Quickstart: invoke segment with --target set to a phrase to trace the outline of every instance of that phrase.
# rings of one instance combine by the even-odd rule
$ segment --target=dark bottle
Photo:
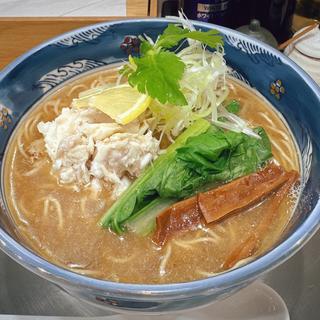
[[[229,26],[231,17],[231,0],[184,0],[182,6],[185,13],[189,19],[197,20],[207,22],[213,23],[225,26]]]

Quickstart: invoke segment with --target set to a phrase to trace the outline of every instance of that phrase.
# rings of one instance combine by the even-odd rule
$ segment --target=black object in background
[[[176,16],[178,15],[179,5],[179,1],[175,0],[167,0],[169,1],[165,1],[162,3],[161,14],[162,17],[169,16]]]
[[[282,42],[291,37],[292,33],[291,29],[293,16],[296,4],[296,0],[182,0],[180,4],[187,16],[191,19],[214,23],[232,28],[237,28],[244,25],[248,25],[252,19],[258,19],[263,27],[269,30],[276,38],[278,42]]]
[[[320,21],[320,0],[298,0],[297,6],[296,13],[305,17],[316,19],[319,19]]]
[[[279,43],[284,41],[291,37],[293,33],[291,29],[292,25],[293,13],[294,15],[296,4],[296,0],[261,0],[259,1],[253,1],[255,4],[254,13],[256,19],[260,20],[262,26],[268,29],[276,38]]]

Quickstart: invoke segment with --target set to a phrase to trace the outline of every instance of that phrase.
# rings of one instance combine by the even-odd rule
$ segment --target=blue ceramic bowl
[[[10,225],[0,227],[0,247],[11,257],[26,268],[58,285],[75,296],[105,307],[120,311],[163,312],[186,309],[202,305],[227,296],[247,285],[262,274],[282,263],[306,243],[318,228],[320,219],[319,189],[320,185],[320,91],[318,86],[295,64],[276,50],[264,44],[232,30],[210,24],[195,22],[196,27],[206,30],[213,28],[220,30],[224,37],[227,63],[234,69],[234,76],[255,88],[281,112],[290,126],[295,137],[302,156],[302,181],[304,188],[289,229],[277,246],[258,259],[242,267],[211,278],[186,283],[159,285],[143,285],[116,283],[89,278],[63,269],[46,261],[18,243],[10,232]],[[35,48],[16,60],[0,73],[0,144],[1,160],[9,138],[20,119],[43,95],[51,91],[58,85],[77,75],[115,63],[127,58],[128,51],[135,50],[123,44],[125,36],[134,36],[145,33],[154,38],[165,28],[170,20],[162,19],[150,19],[146,20],[131,20],[100,24],[80,29],[53,39]],[[2,195],[2,210],[6,211],[5,201]]]

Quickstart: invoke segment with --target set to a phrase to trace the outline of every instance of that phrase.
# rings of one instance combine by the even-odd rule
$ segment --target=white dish
[[[272,288],[261,282],[256,282],[223,301],[217,302],[208,306],[181,314],[152,316],[148,315],[119,315],[100,317],[44,317],[8,315],[0,315],[0,320],[86,320],[151,320],[225,320],[290,320],[289,313],[285,303],[278,293],[273,290]]]
[[[291,59],[301,67],[320,85],[320,28],[315,28],[297,40],[292,44],[285,49],[284,53]],[[303,31],[306,28],[304,28],[295,34],[296,35]]]

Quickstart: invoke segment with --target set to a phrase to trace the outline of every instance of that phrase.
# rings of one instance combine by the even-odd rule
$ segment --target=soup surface
[[[36,160],[31,157],[28,151],[33,141],[43,138],[36,128],[39,121],[51,121],[58,115],[62,108],[70,106],[72,99],[78,96],[79,92],[108,82],[115,82],[115,70],[107,69],[74,80],[52,93],[35,106],[23,120],[16,131],[7,152],[4,172],[6,201],[21,241],[41,256],[53,263],[78,273],[101,279],[134,283],[170,283],[188,281],[210,276],[222,271],[223,263],[232,250],[254,232],[256,227],[267,212],[268,198],[259,204],[230,216],[218,223],[213,223],[197,230],[176,235],[161,249],[151,241],[151,237],[141,237],[129,232],[119,236],[108,230],[100,228],[97,223],[113,202],[109,191],[96,192],[88,187],[78,191],[71,185],[59,185],[55,176],[51,174],[51,163],[44,149]],[[267,102],[253,91],[242,84],[230,79],[230,98],[240,99],[241,107],[240,116],[254,124],[263,126],[270,137],[274,157],[279,164],[287,170],[293,169],[299,171],[299,159],[294,141],[284,122]],[[289,220],[297,198],[297,193],[289,195],[280,207],[273,222],[268,227],[268,232],[259,245],[258,255],[272,247],[279,239]]]

